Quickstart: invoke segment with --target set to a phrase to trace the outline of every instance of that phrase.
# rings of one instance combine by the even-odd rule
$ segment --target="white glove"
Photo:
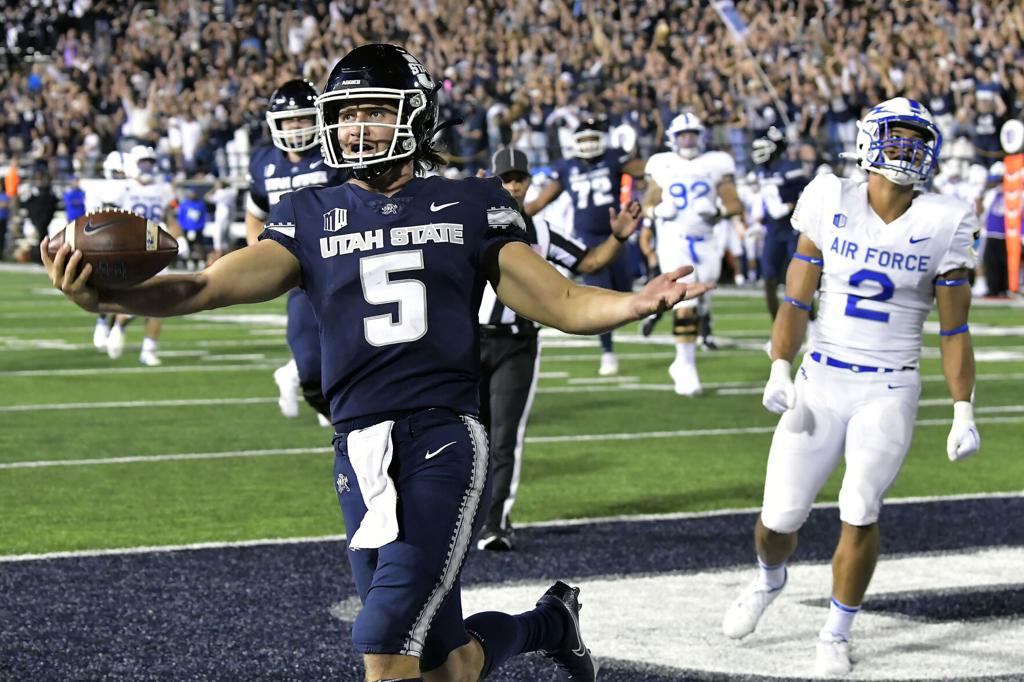
[[[665,220],[673,220],[677,215],[678,211],[673,202],[662,201],[655,206],[653,211],[653,215],[658,218]]]
[[[769,378],[763,393],[762,403],[766,409],[775,414],[782,414],[796,406],[796,389],[791,374],[791,363],[781,358],[773,361]]]
[[[188,241],[185,236],[177,236],[178,252],[178,256],[181,258],[188,258],[190,251],[190,246]]]
[[[951,462],[966,458],[980,449],[980,435],[974,421],[972,403],[965,401],[958,401],[953,404],[954,416],[951,429],[947,439],[947,454]]]
[[[719,221],[720,213],[714,201],[705,197],[701,197],[692,201],[692,206],[697,215],[703,220],[708,223],[713,223]]]

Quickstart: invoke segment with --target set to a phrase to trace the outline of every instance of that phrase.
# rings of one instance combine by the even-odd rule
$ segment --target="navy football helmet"
[[[773,163],[782,156],[786,149],[786,142],[784,133],[772,125],[763,137],[758,138],[753,141],[751,151],[751,159],[755,165],[767,165]]]
[[[285,83],[275,90],[270,98],[266,114],[266,120],[270,130],[273,143],[277,148],[285,152],[302,152],[313,148],[318,142],[318,128],[316,124],[317,112],[315,104],[317,93],[316,89],[309,81],[302,79],[293,79]],[[300,128],[284,129],[280,124],[285,120],[295,118],[310,119],[313,125]]]
[[[429,154],[438,114],[435,82],[420,62],[403,48],[388,44],[369,44],[355,48],[339,61],[332,70],[323,93],[316,100],[323,156],[327,164],[336,168],[352,168],[354,176],[362,180],[374,179],[395,166],[395,161],[412,156],[418,158]],[[371,121],[342,123],[338,117],[343,108],[369,103],[387,105],[397,110],[397,120],[392,124],[383,124]],[[384,127],[393,129],[393,136],[389,146],[382,151],[362,143],[369,127]],[[348,149],[342,148],[338,139],[339,128],[358,128],[360,142]]]
[[[602,156],[608,147],[609,125],[607,118],[603,115],[583,114],[580,121],[572,135],[574,155],[578,158],[585,159],[593,159]]]

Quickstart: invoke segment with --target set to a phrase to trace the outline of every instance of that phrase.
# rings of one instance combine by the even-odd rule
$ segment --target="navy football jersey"
[[[762,188],[762,193],[766,195],[766,202],[768,193],[777,193],[777,200],[782,203],[789,204],[791,212],[804,189],[811,180],[800,162],[789,159],[780,159],[762,171],[760,180]],[[792,229],[788,215],[780,218],[773,218],[766,209],[764,221],[767,229],[779,229],[788,230]]]
[[[574,158],[559,160],[552,164],[553,176],[572,197],[574,209],[573,232],[589,246],[593,246],[595,242],[602,241],[611,233],[609,207],[618,208],[623,167],[630,158],[626,152],[620,149],[609,149],[598,159],[588,160]]]
[[[249,167],[249,193],[246,210],[261,220],[265,221],[271,210],[284,194],[300,188],[341,184],[348,178],[347,171],[333,168],[324,163],[319,146],[301,153],[301,159],[296,163],[292,163],[284,152],[272,145],[266,145],[256,149],[251,156]]]
[[[528,241],[516,203],[496,179],[415,178],[390,198],[348,183],[331,187],[303,189],[284,196],[273,210],[260,239],[272,239],[286,247],[300,261],[302,281],[320,324],[323,392],[330,401],[333,421],[442,406],[463,413],[478,414],[479,333],[477,315],[485,282],[484,265],[492,249],[511,241]]]

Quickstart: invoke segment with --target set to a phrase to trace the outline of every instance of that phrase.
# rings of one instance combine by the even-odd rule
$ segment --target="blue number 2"
[[[866,281],[877,283],[881,288],[881,292],[869,297],[865,297],[849,294],[845,314],[849,316],[885,323],[889,322],[889,313],[876,311],[858,307],[858,303],[863,300],[884,301],[889,300],[894,294],[895,286],[889,277],[883,273],[867,269],[861,269],[853,274],[849,281],[852,286],[859,287]]]

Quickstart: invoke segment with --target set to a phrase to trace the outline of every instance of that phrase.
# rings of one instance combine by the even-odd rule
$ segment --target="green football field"
[[[284,300],[168,320],[161,341],[162,368],[144,368],[137,363],[142,321],[129,326],[125,356],[114,362],[90,345],[94,320],[51,290],[42,272],[8,267],[0,272],[0,554],[32,554],[58,551],[330,535],[344,532],[333,489],[330,430],[319,427],[312,411],[303,404],[300,419],[286,420],[279,413],[271,371],[289,358],[284,339]],[[756,507],[760,501],[764,464],[776,418],[761,407],[760,394],[770,364],[761,346],[768,337],[769,323],[759,291],[726,289],[714,300],[715,328],[723,349],[699,353],[698,364],[706,395],[693,399],[674,395],[666,370],[673,354],[666,321],[651,340],[640,338],[634,325],[619,335],[620,377],[597,378],[598,349],[595,339],[547,335],[542,356],[542,373],[529,427],[519,498],[513,516],[517,523],[554,519]],[[953,465],[944,455],[952,404],[941,375],[934,315],[926,329],[922,402],[912,450],[890,498],[1020,491],[1024,464],[1018,455],[1024,430],[1024,306],[977,301],[971,315],[979,372],[975,409],[984,444],[980,455]],[[822,492],[821,501],[834,500],[839,485],[839,471]]]

